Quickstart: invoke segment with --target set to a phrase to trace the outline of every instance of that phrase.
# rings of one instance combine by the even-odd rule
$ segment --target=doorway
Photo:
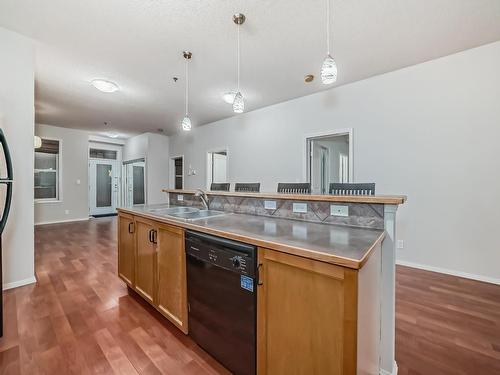
[[[228,154],[227,150],[218,150],[216,151],[211,151],[207,152],[207,189],[210,189],[212,183],[223,183],[227,182],[227,174]]]
[[[184,155],[179,156],[171,157],[170,160],[170,169],[169,167],[170,175],[169,184],[172,189],[184,189]]]
[[[352,181],[352,130],[349,129],[336,132],[306,137],[306,167],[307,179],[311,184],[312,194],[328,194],[330,183],[346,183]]]
[[[125,194],[124,195],[124,202],[125,206],[129,206],[141,204],[146,204],[146,167],[145,158],[128,161],[123,163],[124,187]]]
[[[120,165],[118,160],[105,160],[91,159],[89,162],[89,210],[91,216],[103,216],[116,214],[116,209],[119,204],[120,190]]]

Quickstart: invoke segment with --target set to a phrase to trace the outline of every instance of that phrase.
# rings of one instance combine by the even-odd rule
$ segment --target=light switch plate
[[[345,217],[349,216],[348,207],[349,206],[343,205],[330,205],[330,215],[332,216],[336,216]]]
[[[303,202],[298,203],[297,201],[297,203],[293,203],[293,212],[296,213],[307,213],[307,203],[301,203]]]
[[[179,201],[183,201],[184,200],[183,197],[184,199],[183,195],[179,194],[178,196],[177,194],[177,200]]]
[[[275,210],[277,206],[276,205],[276,201],[266,200],[264,202],[264,208],[270,210]]]

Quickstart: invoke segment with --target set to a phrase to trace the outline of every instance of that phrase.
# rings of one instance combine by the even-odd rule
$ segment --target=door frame
[[[222,147],[217,147],[206,150],[206,166],[205,175],[206,189],[210,191],[211,182],[212,166],[210,158],[210,154],[220,152],[226,152],[226,181],[224,182],[229,182],[228,174],[229,168],[229,147],[227,146],[220,146]]]
[[[185,185],[185,158],[183,153],[182,155],[170,156],[169,159],[169,188],[171,189],[175,189],[175,159],[181,158],[182,160],[182,189],[184,189]]]
[[[89,158],[88,161],[88,206],[89,216],[100,215],[111,215],[116,214],[116,210],[121,204],[121,177],[120,179],[121,171],[121,164],[119,160],[107,159],[103,159]],[[116,198],[114,203],[113,200],[113,190],[112,193],[112,207],[114,207],[114,212],[105,212],[101,213],[97,212],[92,212],[93,203],[92,202],[92,196],[93,198],[91,182],[92,184],[91,165],[92,161],[96,163],[96,165],[100,163],[105,164],[111,164],[113,170],[115,167],[118,174],[118,178]],[[112,191],[113,189],[113,180],[112,182]]]
[[[313,139],[318,139],[331,137],[337,136],[348,135],[349,141],[349,171],[348,176],[349,182],[353,182],[354,170],[354,163],[353,152],[354,148],[353,139],[353,128],[346,128],[342,129],[337,129],[328,131],[309,134],[304,135],[302,145],[303,143],[303,180],[312,183],[310,173],[310,152],[309,141]]]
[[[125,160],[121,161],[121,176],[122,184],[121,182],[122,190],[122,200],[121,204],[126,205],[126,194],[128,194],[127,187],[126,175],[126,171],[127,165],[132,164],[138,162],[143,162],[144,164],[144,204],[147,205],[148,194],[147,189],[147,160],[146,156],[141,158]]]

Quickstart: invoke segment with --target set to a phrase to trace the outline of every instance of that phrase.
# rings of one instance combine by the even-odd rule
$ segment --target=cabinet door
[[[187,305],[186,270],[186,262],[184,246],[184,231],[180,228],[162,224],[158,224],[158,231],[157,282],[158,280],[157,298],[156,303],[160,312],[185,333],[188,334]]]
[[[331,375],[356,375],[356,324],[357,278],[356,271],[313,260],[259,248],[260,282],[258,293],[258,355],[258,375],[286,374]]]
[[[127,283],[130,287],[134,287],[135,259],[135,232],[133,216],[120,213],[118,220],[118,274],[121,279]]]
[[[135,224],[136,228],[136,245],[137,249],[136,262],[135,283],[137,292],[150,303],[154,303],[156,265],[156,247],[153,236],[155,228],[154,222],[136,216]]]

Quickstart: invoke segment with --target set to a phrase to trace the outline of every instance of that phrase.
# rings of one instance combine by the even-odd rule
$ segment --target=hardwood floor
[[[399,375],[500,375],[500,286],[470,280],[406,267],[397,266],[396,304],[396,358],[399,368]]]
[[[36,272],[39,283],[4,292],[6,331],[0,342],[0,374],[187,374],[229,374],[226,370],[171,324],[138,298],[128,295],[125,285],[116,275],[116,218],[101,218],[82,222],[36,227]],[[404,267],[397,267],[397,286],[396,357],[401,375],[500,375],[500,286],[492,285]]]
[[[228,372],[175,327],[139,299],[129,296],[124,283],[117,277],[116,218],[101,218],[88,221],[35,227],[36,247],[36,271],[38,283],[5,292],[5,335],[0,341],[0,374],[59,374],[205,374],[228,374]]]

